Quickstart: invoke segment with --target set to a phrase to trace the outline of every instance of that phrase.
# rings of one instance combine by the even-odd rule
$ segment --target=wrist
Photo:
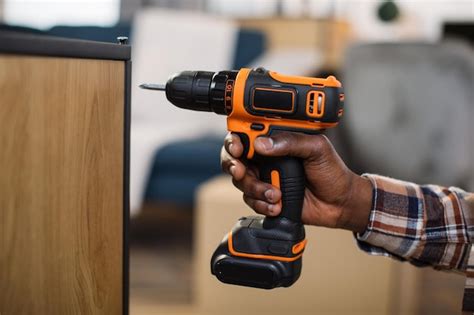
[[[344,206],[343,212],[346,217],[344,226],[342,228],[361,234],[365,231],[368,225],[370,213],[372,208],[373,198],[373,186],[369,179],[355,174],[353,176],[348,194],[347,201]]]

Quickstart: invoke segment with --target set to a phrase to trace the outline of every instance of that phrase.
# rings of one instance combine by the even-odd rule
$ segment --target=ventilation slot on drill
[[[316,91],[309,91],[307,97],[307,105],[306,112],[309,117],[314,117],[319,118],[323,116],[324,112],[324,95],[322,92]]]

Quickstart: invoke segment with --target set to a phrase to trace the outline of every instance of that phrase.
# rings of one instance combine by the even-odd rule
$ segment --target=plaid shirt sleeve
[[[371,174],[364,174],[373,184],[373,205],[369,219],[369,223],[364,233],[356,235],[358,246],[369,254],[386,256],[410,262],[418,266],[432,266],[437,269],[447,269],[456,270],[464,273],[468,276],[464,300],[464,310],[474,310],[474,249],[471,245],[474,239],[474,194],[453,187],[449,188],[432,185],[420,185]]]

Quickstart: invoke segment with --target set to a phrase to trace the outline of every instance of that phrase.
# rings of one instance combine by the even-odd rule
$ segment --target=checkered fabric
[[[386,256],[409,262],[418,266],[432,266],[437,269],[448,269],[465,273],[467,277],[463,306],[464,311],[474,311],[474,247],[470,247],[474,240],[474,194],[452,187],[448,188],[432,185],[420,185],[371,174],[362,175],[371,180],[373,187],[373,205],[370,215],[368,227],[364,233],[356,235],[359,247],[370,254]]]

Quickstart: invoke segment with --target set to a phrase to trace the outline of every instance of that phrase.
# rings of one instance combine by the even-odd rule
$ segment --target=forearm
[[[372,181],[374,198],[366,232],[356,235],[361,248],[370,253],[397,257],[411,262],[417,265],[430,265],[440,269],[452,269],[465,272],[472,240],[473,224],[473,195],[456,188],[447,188],[431,185],[422,186],[374,175],[365,175]]]

